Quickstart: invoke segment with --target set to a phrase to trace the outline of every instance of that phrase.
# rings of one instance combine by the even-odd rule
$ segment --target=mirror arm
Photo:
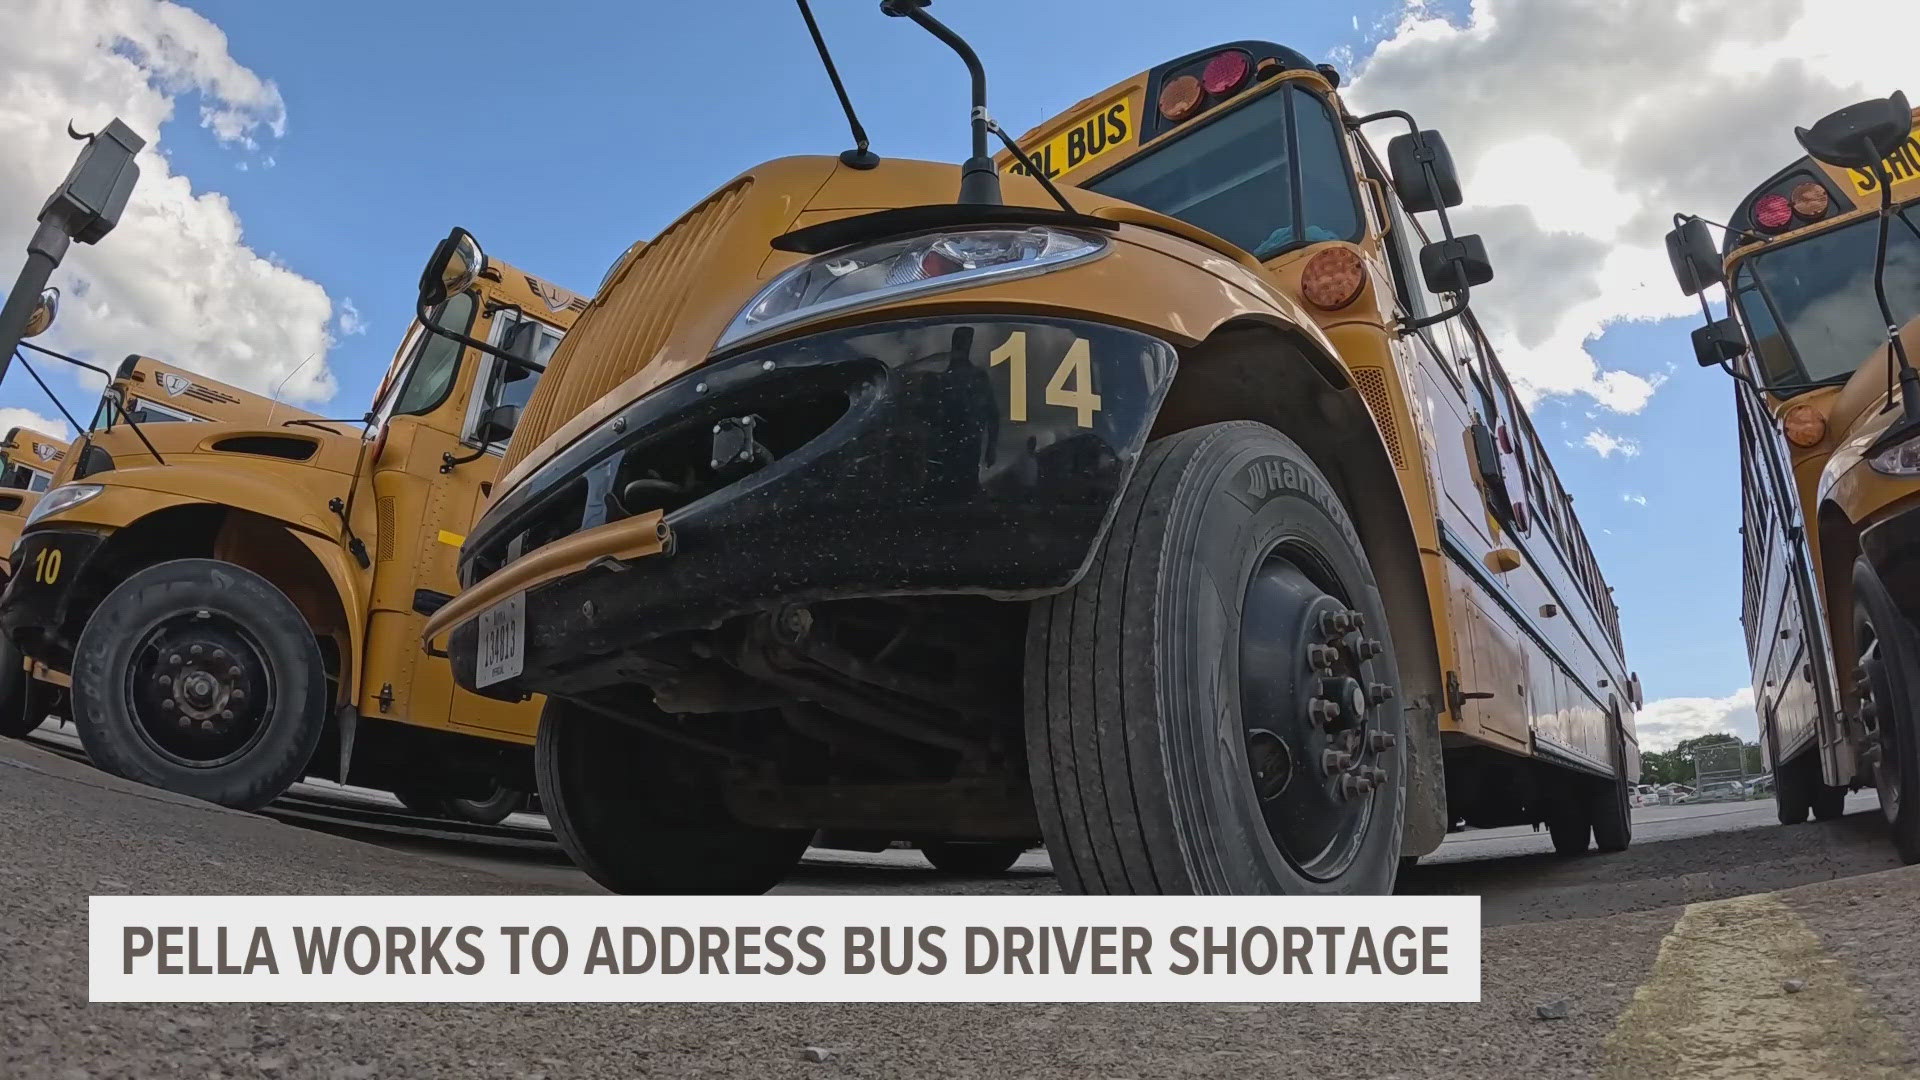
[[[473,348],[510,364],[538,375],[545,372],[545,366],[518,356],[463,334],[438,326],[432,317],[424,296],[417,303],[416,317],[428,332],[467,347]]]
[[[1466,313],[1469,301],[1470,287],[1463,286],[1456,294],[1457,299],[1453,305],[1440,312],[1419,318],[1400,319],[1397,332],[1402,336],[1460,316]]]

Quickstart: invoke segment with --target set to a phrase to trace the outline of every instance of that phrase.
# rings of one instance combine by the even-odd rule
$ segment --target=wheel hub
[[[1317,582],[1290,553],[1277,548],[1257,570],[1248,587],[1242,618],[1240,682],[1242,724],[1249,777],[1269,833],[1281,853],[1305,875],[1323,880],[1339,876],[1356,856],[1371,815],[1374,795],[1389,779],[1383,764],[1396,741],[1393,733],[1377,729],[1378,709],[1393,693],[1377,676],[1383,644],[1366,636],[1365,617],[1321,586],[1334,584],[1326,573]]]
[[[127,682],[127,705],[143,738],[159,753],[177,763],[195,768],[223,765],[246,753],[263,734],[271,711],[271,677],[262,651],[242,627],[224,617],[204,610],[165,619],[148,631],[135,650]]]

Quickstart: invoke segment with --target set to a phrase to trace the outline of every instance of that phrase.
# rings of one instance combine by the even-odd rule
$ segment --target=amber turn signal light
[[[1795,215],[1806,220],[1817,220],[1825,216],[1830,206],[1830,195],[1822,185],[1813,181],[1805,181],[1793,188],[1790,194],[1790,202]]]
[[[1817,445],[1825,438],[1827,431],[1827,419],[1815,408],[1806,404],[1798,404],[1787,409],[1782,415],[1781,420],[1783,431],[1788,441],[1796,447],[1806,448]]]
[[[1182,75],[1166,83],[1159,96],[1159,111],[1165,119],[1175,122],[1182,121],[1197,112],[1204,99],[1204,90],[1199,79],[1191,75]]]
[[[1303,269],[1301,280],[1302,295],[1311,305],[1324,310],[1338,310],[1354,302],[1364,289],[1366,278],[1365,266],[1359,254],[1349,247],[1333,246],[1324,249],[1309,258]]]

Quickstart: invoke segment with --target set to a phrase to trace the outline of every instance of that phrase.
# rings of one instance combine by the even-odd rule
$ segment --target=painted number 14
[[[1075,410],[1077,427],[1092,428],[1095,413],[1101,408],[1101,397],[1093,392],[1090,345],[1086,339],[1075,338],[1046,384],[1044,404]],[[1007,340],[990,354],[990,364],[996,367],[1004,363],[1010,364],[1008,415],[1012,422],[1028,421],[1027,334],[1023,331],[1014,331]]]

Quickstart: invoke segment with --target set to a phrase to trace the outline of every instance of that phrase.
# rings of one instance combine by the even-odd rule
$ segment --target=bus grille
[[[1356,367],[1350,370],[1356,386],[1378,426],[1395,468],[1406,468],[1406,462],[1397,427],[1394,422],[1390,396],[1383,371],[1375,367]]]
[[[634,256],[624,271],[604,289],[564,338],[530,397],[500,469],[503,475],[559,428],[653,361],[673,330],[692,291],[698,267],[737,210],[752,181],[744,177],[689,212]]]

